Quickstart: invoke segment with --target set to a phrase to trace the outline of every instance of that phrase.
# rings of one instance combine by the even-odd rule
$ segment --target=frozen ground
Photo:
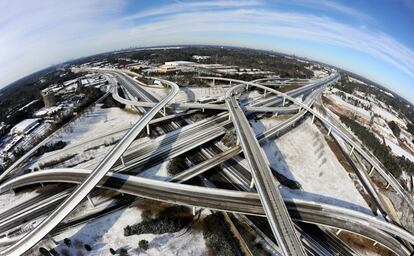
[[[207,251],[202,232],[202,230],[196,230],[192,229],[188,232],[180,231],[176,233],[169,233],[158,235],[150,234],[136,235],[125,237],[123,234],[123,228],[128,225],[132,225],[140,222],[142,210],[135,206],[120,210],[115,212],[104,217],[91,221],[86,224],[68,230],[53,238],[60,243],[56,249],[59,253],[65,251],[70,255],[85,255],[85,251],[82,244],[88,244],[92,246],[92,251],[87,255],[110,255],[109,247],[119,251],[120,247],[128,250],[129,255],[206,255]],[[138,248],[139,241],[144,239],[149,242],[149,247],[146,252]],[[63,242],[63,238],[71,238],[72,245],[69,249]],[[74,245],[75,243],[80,245]]]
[[[122,129],[131,127],[140,117],[140,115],[123,110],[119,108],[101,108],[100,104],[89,111],[68,126],[65,130],[58,134],[56,140],[63,140],[69,142],[67,146],[96,138],[111,131],[116,131]]]
[[[3,212],[10,208],[22,203],[25,201],[30,199],[38,195],[38,193],[34,191],[29,191],[31,192],[21,192],[17,194],[9,193],[5,193],[0,195],[0,212]]]
[[[171,101],[174,102],[193,102],[202,97],[210,96],[211,97],[223,97],[225,92],[225,89],[221,86],[213,86],[209,87],[181,87],[179,92],[175,98]],[[162,89],[158,88],[145,88],[148,90],[157,95],[161,97],[165,96],[168,91],[167,89],[163,88]]]
[[[56,134],[53,139],[55,141],[62,140],[68,143],[63,149],[45,153],[38,161],[38,163],[44,163],[66,156],[76,154],[76,157],[62,164],[63,166],[68,165],[74,165],[83,162],[78,168],[93,168],[96,161],[89,163],[89,161],[105,155],[112,147],[114,142],[121,138],[125,133],[140,117],[140,115],[123,110],[119,108],[107,108],[103,109],[98,105],[89,111]]]
[[[373,104],[372,109],[373,112],[379,115],[385,120],[388,122],[389,122],[393,121],[397,123],[401,126],[404,127],[407,125],[405,121],[398,117],[394,114],[380,107],[376,104]]]
[[[358,107],[355,106],[343,100],[339,96],[335,95],[330,95],[329,98],[331,98],[333,100],[338,104],[365,117],[369,119],[371,115],[370,116],[370,112],[362,108]]]
[[[334,154],[326,142],[323,135],[315,125],[313,125],[309,119],[288,133],[277,139],[275,144],[273,141],[263,146],[270,163],[273,168],[289,178],[296,180],[302,185],[303,190],[312,194],[321,195],[338,199],[368,208],[367,204],[353,184],[353,182],[346,171],[339,162]]]
[[[392,152],[398,156],[403,156],[408,159],[412,162],[414,163],[414,156],[409,152],[408,152],[404,149],[398,145],[386,138],[385,137],[385,141],[388,147],[389,146],[391,148]]]

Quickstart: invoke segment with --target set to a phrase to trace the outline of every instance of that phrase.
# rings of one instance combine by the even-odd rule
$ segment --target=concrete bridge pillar
[[[122,166],[125,166],[123,155],[122,154],[120,158],[121,160]]]
[[[353,145],[352,148],[350,152],[350,156],[352,156],[355,148]]]
[[[92,207],[93,207],[94,209],[95,205],[92,200],[92,199],[88,193],[87,198],[87,199]]]
[[[370,178],[371,177],[373,173],[373,172],[375,169],[375,168],[373,165],[369,173]]]
[[[251,179],[250,187],[249,185],[250,189],[253,189],[255,185],[255,183],[253,177]]]

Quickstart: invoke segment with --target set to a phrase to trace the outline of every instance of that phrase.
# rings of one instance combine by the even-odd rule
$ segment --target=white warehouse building
[[[39,125],[39,119],[26,119],[22,121],[14,126],[11,131],[15,134],[27,134],[29,133],[35,128]]]

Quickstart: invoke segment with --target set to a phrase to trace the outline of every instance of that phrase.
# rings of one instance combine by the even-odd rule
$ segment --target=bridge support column
[[[350,156],[352,156],[355,148],[353,145],[352,148],[350,152]]]
[[[334,233],[338,236],[342,231],[342,229],[338,229],[336,233]]]
[[[267,94],[267,90],[265,88],[264,92],[264,96],[265,98]]]
[[[197,215],[196,214],[196,208],[194,205],[192,211],[193,216]]]
[[[232,81],[230,79],[229,84],[229,86],[232,87]]]
[[[123,155],[122,154],[120,158],[121,160],[122,166],[125,166]]]
[[[278,112],[275,112],[275,116],[278,116]]]
[[[378,243],[375,241],[373,244],[373,246],[376,246]]]
[[[147,135],[150,135],[150,128],[148,123],[146,126],[146,129]]]
[[[246,91],[250,90],[249,89],[249,85],[247,83],[246,87]]]
[[[283,105],[284,107],[286,103],[286,99],[287,98],[283,97]]]
[[[94,209],[95,205],[92,200],[92,199],[88,193],[87,198],[87,199],[92,207],[93,207]]]
[[[166,110],[164,105],[163,109],[164,117],[166,114]]]
[[[240,144],[240,140],[239,136],[235,135],[237,136],[236,145],[239,146]]]
[[[213,79],[213,86],[215,86],[215,79]]]
[[[204,107],[203,109],[202,107],[202,113],[206,112],[205,111]]]
[[[370,178],[371,177],[375,168],[373,165],[369,173]]]
[[[315,115],[313,113],[312,119],[312,123],[314,123],[315,119]]]
[[[390,187],[390,183],[388,183],[385,189],[388,189]]]
[[[330,127],[328,131],[328,134],[327,134],[329,137],[332,131],[332,127]]]
[[[252,176],[251,181],[249,188],[252,189],[253,189],[253,188],[255,185],[255,183],[253,178]]]

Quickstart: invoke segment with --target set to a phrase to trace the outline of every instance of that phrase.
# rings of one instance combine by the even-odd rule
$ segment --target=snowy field
[[[361,115],[369,119],[370,117],[370,112],[362,108],[358,107],[355,106],[347,102],[346,102],[340,97],[336,95],[329,95],[329,98],[333,100],[338,104],[344,107]]]
[[[408,152],[404,149],[398,145],[386,138],[385,137],[385,141],[388,147],[389,146],[391,148],[392,152],[398,156],[403,156],[408,159],[412,162],[414,163],[414,156],[409,152]]]
[[[68,143],[63,149],[45,153],[38,161],[38,163],[43,163],[66,156],[77,154],[77,156],[64,164],[74,165],[81,162],[84,163],[76,167],[83,168],[93,168],[96,161],[91,165],[88,161],[104,155],[110,150],[115,142],[120,139],[131,126],[140,118],[139,114],[133,113],[117,108],[102,108],[98,105],[73,122],[54,136],[53,140],[56,141],[62,140]]]
[[[312,124],[310,120],[308,120],[283,136],[265,145],[264,149],[272,167],[287,177],[296,180],[301,184],[303,189],[310,197],[321,195],[332,199],[337,204],[342,202],[333,199],[338,199],[368,208],[368,206],[355,187],[353,182],[346,171],[339,162],[334,154],[326,142],[323,135],[316,126]]]
[[[86,140],[92,140],[110,132],[119,130],[131,127],[140,117],[140,115],[123,110],[119,108],[101,108],[101,104],[99,104],[90,111],[86,113],[75,121],[63,131],[56,136],[55,140],[63,140],[69,142],[68,145],[82,142]]]
[[[134,235],[126,237],[122,229],[128,225],[132,225],[140,222],[142,210],[139,207],[135,206],[120,210],[101,218],[87,222],[88,223],[66,231],[53,238],[61,243],[55,248],[59,252],[68,252],[64,255],[85,255],[85,251],[82,244],[88,244],[92,246],[92,251],[87,255],[110,255],[109,249],[112,248],[119,252],[120,247],[127,249],[129,255],[207,255],[207,250],[203,236],[202,230],[198,230],[192,229],[188,232],[167,233],[159,235],[150,234]],[[149,248],[145,251],[138,247],[139,241],[144,239],[149,242]],[[63,242],[63,238],[71,238],[72,244],[79,243],[79,246],[73,245],[68,248]]]
[[[223,97],[226,89],[221,86],[212,86],[210,87],[181,87],[179,92],[172,100],[172,102],[193,102],[200,98],[208,96],[213,97]],[[164,88],[148,88],[147,86],[146,90],[147,90],[161,98],[165,96],[167,94],[168,90]]]

